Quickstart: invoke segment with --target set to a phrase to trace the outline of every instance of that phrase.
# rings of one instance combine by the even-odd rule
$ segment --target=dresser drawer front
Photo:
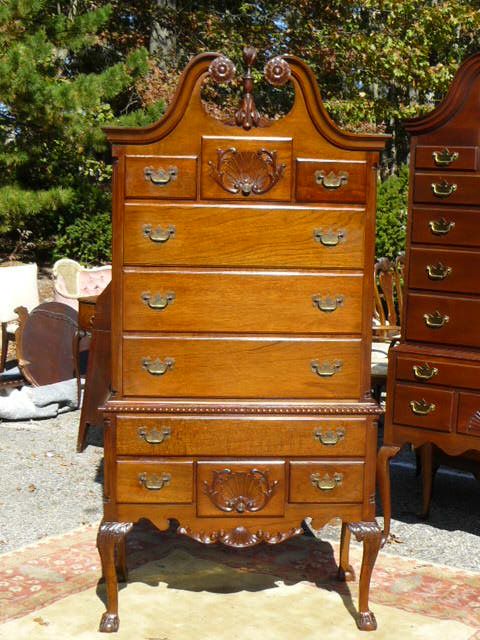
[[[196,185],[197,157],[167,156],[155,156],[126,156],[126,171],[125,194],[126,198],[185,199],[196,199]]]
[[[121,503],[191,503],[193,499],[193,460],[187,460],[177,461],[167,460],[135,459],[137,460],[117,460],[116,466],[117,496],[117,501]]]
[[[206,200],[224,200],[257,201],[261,200],[280,201],[290,201],[292,176],[292,139],[264,138],[251,139],[243,138],[203,137],[202,142],[201,197]]]
[[[442,209],[417,209],[413,209],[412,242],[441,245],[453,245],[469,247],[480,247],[480,235],[478,231],[480,223],[480,212],[476,210]]]
[[[289,502],[296,503],[355,503],[363,501],[364,474],[364,461],[348,461],[332,460],[319,462],[313,461],[290,461],[290,475]]]
[[[296,200],[302,202],[364,203],[366,200],[366,162],[362,161],[353,162],[306,159],[296,159]]]
[[[396,367],[396,379],[430,385],[450,386],[455,387],[475,389],[480,389],[480,363],[476,365],[470,363],[454,362],[450,359],[444,359],[426,356],[416,356],[398,355]]]
[[[454,402],[454,395],[453,391],[422,386],[397,384],[394,391],[394,423],[439,431],[449,432],[453,430],[452,425]]]
[[[417,145],[415,153],[415,167],[421,169],[433,169],[452,170],[456,171],[461,170],[470,170],[475,171],[478,167],[478,147],[472,146],[450,146],[446,147],[441,145],[434,146],[426,145]]]
[[[322,457],[345,456],[360,456],[365,454],[366,422],[364,418],[341,419],[331,418],[299,418],[295,419],[242,417],[218,418],[151,416],[117,416],[116,445],[118,455],[177,456],[189,455],[208,456],[216,455],[261,456],[310,456],[314,454]]]
[[[418,294],[409,294],[407,304],[406,337],[407,341],[415,341],[472,347],[480,347],[480,333],[478,329],[480,316],[480,300],[451,296],[450,297]],[[435,326],[427,326],[427,322]]]
[[[471,174],[446,173],[419,173],[415,175],[413,196],[414,202],[423,203],[445,204],[446,206],[455,205],[475,205],[479,204],[480,175]]]
[[[269,339],[255,337],[231,339],[214,337],[210,338],[166,337],[151,338],[125,337],[123,342],[124,348],[124,395],[129,396],[254,398],[358,398],[360,394],[360,367],[362,346],[360,340],[310,340],[281,338]],[[148,373],[147,367],[152,371],[164,371],[163,375]]]
[[[235,517],[274,516],[283,516],[285,508],[285,462],[281,460],[251,460],[240,462],[233,460],[217,460],[215,461],[198,461],[197,466],[197,515],[202,516],[231,516]]]
[[[410,253],[409,286],[413,288],[463,293],[480,294],[480,252],[433,249],[425,249],[413,247]]]
[[[164,265],[268,267],[294,268],[298,267],[327,268],[362,268],[364,259],[364,210],[337,211],[329,209],[239,207],[230,205],[218,206],[159,206],[145,205],[130,205],[125,207],[124,263],[131,265]]]
[[[139,331],[182,331],[254,333],[260,329],[266,333],[296,333],[300,327],[302,333],[335,333],[352,334],[361,333],[363,277],[356,275],[329,275],[259,272],[255,273],[211,271],[197,272],[151,271],[124,273],[124,329]]]
[[[480,437],[480,394],[464,393],[459,393],[459,401],[457,423],[457,431],[463,434]]]

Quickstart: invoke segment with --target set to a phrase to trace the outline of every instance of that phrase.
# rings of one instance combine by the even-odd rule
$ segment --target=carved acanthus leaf
[[[226,530],[213,531],[209,533],[202,531],[197,532],[188,527],[180,527],[176,530],[178,534],[186,535],[191,538],[204,544],[213,544],[220,543],[235,548],[244,548],[254,546],[262,542],[269,544],[279,544],[294,536],[303,534],[303,528],[292,528],[286,531],[272,533],[262,530],[252,531],[243,526],[238,526],[230,530]]]

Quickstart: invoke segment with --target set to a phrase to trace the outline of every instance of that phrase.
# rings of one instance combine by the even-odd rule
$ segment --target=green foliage
[[[111,244],[112,236],[110,215],[106,213],[101,213],[97,215],[77,218],[74,223],[68,226],[65,230],[62,236],[58,236],[53,256],[54,260],[67,256],[76,260],[85,265],[103,263],[108,263],[111,259]]]
[[[385,257],[394,258],[405,249],[405,242],[408,198],[408,167],[404,165],[398,175],[391,176],[380,184],[377,193],[377,222],[376,245],[376,258]]]

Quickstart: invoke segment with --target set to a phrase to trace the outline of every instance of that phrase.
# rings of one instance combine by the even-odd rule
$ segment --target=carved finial
[[[291,79],[291,69],[287,62],[282,57],[278,56],[271,59],[265,66],[264,73],[266,79],[272,86],[283,86]]]
[[[255,126],[261,126],[261,118],[259,112],[257,111],[253,95],[253,80],[251,71],[252,67],[256,60],[257,52],[254,47],[246,46],[243,52],[244,61],[247,68],[246,72],[243,78],[244,92],[239,110],[235,113],[235,121],[238,126],[242,126],[244,129],[248,130]]]

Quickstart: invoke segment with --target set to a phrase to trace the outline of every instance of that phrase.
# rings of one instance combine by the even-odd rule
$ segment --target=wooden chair
[[[403,276],[405,259],[404,254],[401,254],[393,261],[385,257],[380,258],[374,265],[374,310],[372,332],[372,355],[371,372],[373,396],[380,402],[382,392],[385,388],[388,365],[388,351],[392,343],[399,338],[402,319],[403,295]]]

